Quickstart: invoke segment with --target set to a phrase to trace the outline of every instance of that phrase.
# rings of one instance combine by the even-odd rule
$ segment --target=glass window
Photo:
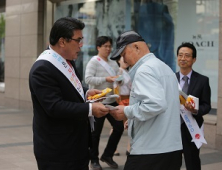
[[[174,52],[174,44],[175,20],[174,22],[177,6],[176,2],[168,0],[166,4],[165,1],[154,1],[148,0],[147,1],[141,0],[134,0],[132,4],[133,4],[132,17],[132,28],[138,32],[145,40],[151,51],[157,57],[171,67],[173,71],[176,71],[176,62]],[[174,17],[172,17],[172,13],[173,15]]]
[[[78,2],[74,1],[61,2],[56,5],[55,16],[55,20],[65,16],[75,17],[81,20],[85,23],[85,27],[83,31],[84,41],[83,47],[81,48],[81,52],[78,57],[76,61],[76,65],[79,72],[82,78],[84,85],[84,74],[86,66],[88,62],[93,56],[97,54],[96,45],[96,37],[104,35],[112,37],[113,41],[113,46],[115,49],[115,42],[118,36],[124,31],[125,25],[125,0],[117,1],[83,1]]]
[[[175,47],[179,46],[183,42],[191,42],[196,47],[197,51],[197,59],[193,66],[193,69],[201,74],[208,76],[210,81],[211,93],[212,91],[211,97],[212,107],[217,109],[218,85],[218,71],[219,49],[219,0],[199,0],[195,1],[191,0],[182,1],[184,0],[179,0],[178,5],[176,25],[175,40]]]
[[[84,38],[84,45],[82,48],[82,52],[76,62],[84,83],[84,72],[87,63],[91,57],[97,54],[97,51],[95,46],[96,38],[102,35],[111,36],[113,39],[113,49],[115,49],[115,42],[117,38],[123,31],[132,29],[140,33],[144,38],[151,51],[160,59],[170,66],[174,72],[179,70],[176,60],[176,50],[179,45],[184,42],[190,42],[194,44],[197,50],[197,60],[193,67],[194,70],[209,77],[212,94],[211,99],[213,108],[217,108],[218,76],[218,68],[219,44],[219,0],[146,0],[90,0],[92,1],[80,0],[76,1],[64,1],[57,4],[55,10],[55,20],[61,17],[70,16],[81,19],[86,25],[86,27],[83,32]]]
[[[191,42],[197,48],[197,61],[193,64],[193,69],[201,74],[208,76],[210,80],[210,84],[212,93],[211,98],[213,108],[217,108],[218,84],[218,64],[219,48],[218,44],[219,40],[219,0],[177,0],[179,1],[171,0],[132,0],[131,14],[132,16],[132,28],[141,34],[145,39],[151,51],[160,59],[170,66],[174,71],[178,71],[179,69],[176,62],[176,51],[178,46],[184,42]]]

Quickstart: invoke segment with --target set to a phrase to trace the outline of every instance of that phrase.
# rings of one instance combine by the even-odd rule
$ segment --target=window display
[[[57,3],[55,10],[55,20],[64,16],[71,16],[82,20],[87,25],[83,32],[84,36],[84,45],[82,48],[82,52],[76,62],[77,66],[83,78],[86,65],[90,58],[97,53],[95,45],[96,38],[103,35],[112,37],[113,41],[113,48],[115,48],[115,42],[120,33],[127,30],[132,29],[141,34],[144,38],[151,51],[161,60],[171,67],[171,69],[175,72],[179,70],[176,62],[176,49],[182,42],[190,42],[194,44],[197,50],[197,61],[194,66],[194,70],[210,78],[210,84],[212,92],[211,99],[213,108],[217,108],[218,86],[218,79],[219,33],[219,0],[176,0],[178,1],[170,0],[97,0],[91,1],[79,0],[78,2],[73,0],[74,1],[64,1],[60,3]]]

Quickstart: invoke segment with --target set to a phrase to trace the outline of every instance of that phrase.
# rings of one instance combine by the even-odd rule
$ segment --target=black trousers
[[[103,153],[104,156],[109,157],[113,157],[113,155],[116,149],[121,137],[124,130],[123,122],[121,121],[117,121],[109,114],[108,114],[105,116],[100,118],[96,118],[95,116],[95,129],[92,133],[92,147],[90,150],[90,157],[92,162],[98,161],[99,160],[98,155],[99,157],[99,147],[100,137],[103,127],[105,119],[106,117],[112,126],[113,130],[113,131],[111,135],[109,137],[108,142],[105,149]],[[109,105],[115,106],[119,105],[116,102]]]
[[[183,145],[183,150],[184,158],[187,170],[201,170],[201,161],[199,156],[200,152],[200,151],[196,146],[194,142],[191,142],[192,138],[187,127],[186,127],[185,123],[182,123],[181,126],[182,141]]]
[[[156,154],[138,155],[129,155],[127,158],[125,165],[124,170],[180,170],[180,168],[182,164],[182,151],[180,150],[181,151],[177,151],[166,153]]]
[[[89,165],[89,161],[88,159],[84,160],[75,161],[69,162],[71,161],[64,162],[52,161],[48,160],[44,160],[36,158],[37,163],[38,167],[39,170],[89,170],[88,163]]]

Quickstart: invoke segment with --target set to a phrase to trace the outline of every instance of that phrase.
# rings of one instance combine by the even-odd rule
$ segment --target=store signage
[[[196,35],[194,35],[192,36],[192,40],[188,42],[192,43],[195,47],[215,47],[215,45],[214,41],[208,40],[203,40],[202,35],[200,34]],[[185,43],[184,41],[183,43]]]

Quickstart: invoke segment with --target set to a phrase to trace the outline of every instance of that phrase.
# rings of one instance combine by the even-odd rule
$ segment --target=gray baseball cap
[[[111,55],[110,59],[112,60],[116,60],[120,58],[120,55],[128,44],[135,42],[141,41],[145,41],[144,40],[139,34],[134,31],[127,31],[123,33],[117,38],[116,45],[116,49],[112,55]]]

